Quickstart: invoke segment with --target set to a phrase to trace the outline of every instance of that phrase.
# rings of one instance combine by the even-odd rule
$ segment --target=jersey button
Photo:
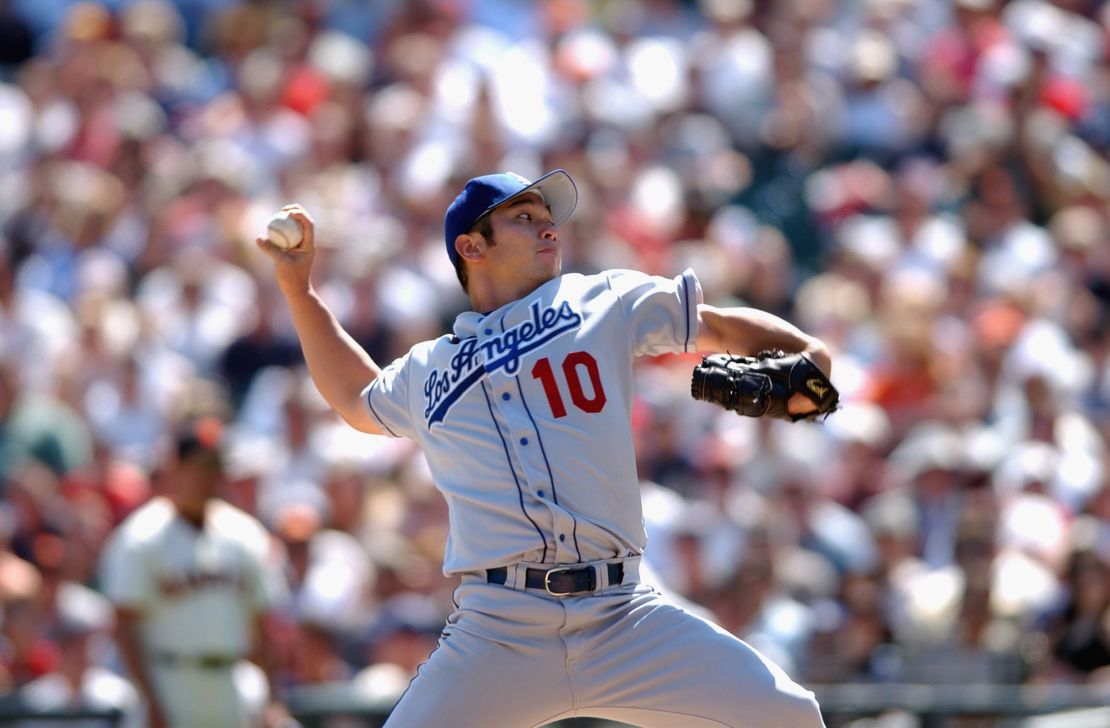
[[[493,331],[492,329],[488,328],[483,332],[487,335],[492,335]]]
[[[526,446],[528,443],[528,438],[526,437],[521,437],[519,442],[522,446]]]
[[[560,534],[559,537],[559,541],[561,542],[565,542],[565,534]]]
[[[502,400],[507,401],[511,399],[511,397],[510,393],[506,392],[502,394]]]
[[[537,495],[539,498],[543,498],[544,496],[544,492],[543,490],[539,490],[538,492],[537,490]]]

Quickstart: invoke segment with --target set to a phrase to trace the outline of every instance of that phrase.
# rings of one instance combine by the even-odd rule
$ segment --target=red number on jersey
[[[545,357],[537,361],[531,371],[533,377],[540,380],[548,400],[553,415],[557,418],[565,417],[567,413],[561,397],[549,359]]]
[[[570,394],[571,400],[577,408],[588,413],[599,413],[603,408],[607,400],[603,388],[597,362],[587,351],[577,351],[567,355],[561,366]],[[540,381],[548,400],[553,416],[557,418],[566,417],[567,411],[550,360],[545,357],[536,362],[531,371],[532,376]],[[591,394],[587,395],[582,380],[583,368],[590,384]]]

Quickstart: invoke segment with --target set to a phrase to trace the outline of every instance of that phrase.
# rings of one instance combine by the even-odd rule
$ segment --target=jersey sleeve
[[[680,275],[670,279],[629,270],[608,271],[607,275],[610,285],[619,298],[622,311],[629,325],[635,355],[652,355],[695,351],[698,328],[697,308],[703,295],[699,280],[690,268]]]
[[[363,399],[372,417],[380,423],[386,435],[394,437],[413,437],[413,423],[409,405],[408,366],[411,356],[411,352],[386,366],[378,376],[363,392]]]
[[[129,529],[124,528],[117,531],[105,546],[100,563],[102,590],[106,597],[117,607],[144,608],[154,595],[153,579],[143,557],[142,543],[137,541]]]

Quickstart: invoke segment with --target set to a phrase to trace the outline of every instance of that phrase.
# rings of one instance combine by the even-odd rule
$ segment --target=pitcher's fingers
[[[284,205],[281,209],[282,212],[295,213],[299,213],[304,215],[310,219],[312,219],[305,208],[299,203],[291,203]]]
[[[290,216],[297,221],[300,226],[303,240],[300,247],[314,248],[314,222],[311,216],[307,212],[302,209],[291,209]]]
[[[292,216],[305,220],[314,225],[314,219],[305,208],[297,204],[294,204],[282,209],[291,213]]]
[[[795,393],[789,399],[787,405],[787,411],[793,414],[803,414],[814,411],[818,408],[815,403],[803,394]]]
[[[268,255],[272,255],[280,252],[280,249],[267,238],[261,237],[256,237],[255,243],[258,248]]]

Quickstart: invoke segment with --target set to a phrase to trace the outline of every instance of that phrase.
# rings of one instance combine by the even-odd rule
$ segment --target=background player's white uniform
[[[275,604],[285,591],[270,558],[270,543],[264,527],[252,516],[220,500],[209,501],[202,531],[177,515],[171,501],[156,497],[128,517],[114,533],[104,554],[104,591],[115,604],[142,612],[141,636],[146,662],[167,717],[174,728],[249,726],[268,696],[263,672],[245,659],[250,651],[255,616]]]
[[[391,715],[389,726],[531,726],[578,714],[605,717],[645,726],[789,726],[793,728],[822,725],[813,696],[750,648],[721,629],[678,608],[638,581],[638,564],[646,542],[631,427],[633,357],[695,349],[701,287],[691,270],[671,280],[629,271],[612,271],[592,276],[563,275],[491,313],[463,312],[456,321],[453,334],[419,345],[384,370],[365,392],[367,407],[389,434],[414,438],[423,448],[437,485],[449,504],[450,528],[443,570],[464,575],[443,638]],[[597,588],[584,596],[558,597],[526,585],[528,568],[589,564]]]

